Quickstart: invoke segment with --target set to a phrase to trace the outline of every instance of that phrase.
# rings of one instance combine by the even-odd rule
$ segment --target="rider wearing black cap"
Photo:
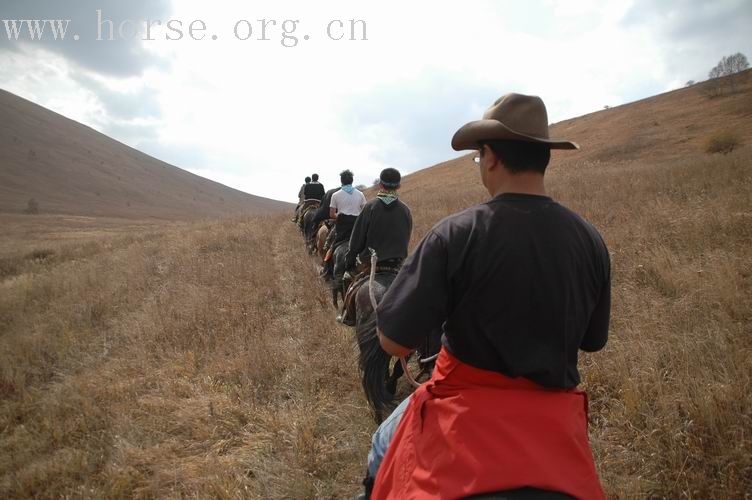
[[[366,204],[357,219],[350,238],[350,244],[345,263],[345,269],[350,271],[354,269],[358,260],[363,263],[370,262],[370,249],[375,249],[378,259],[378,266],[399,266],[403,259],[407,256],[408,246],[412,230],[412,217],[409,207],[399,199],[397,193],[401,183],[401,175],[395,168],[386,168],[380,174],[380,189],[376,198]]]

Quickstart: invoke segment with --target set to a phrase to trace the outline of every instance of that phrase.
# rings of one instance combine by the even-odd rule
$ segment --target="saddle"
[[[313,199],[306,199],[302,204],[299,209],[299,215],[298,222],[301,232],[304,228],[304,222],[305,216],[309,211],[317,209],[321,203],[319,200]]]
[[[370,263],[361,263],[356,268],[356,274],[347,288],[347,291],[344,298],[343,309],[341,322],[348,326],[355,326],[356,320],[356,314],[355,297],[362,286],[370,280],[371,267]],[[401,263],[389,263],[376,266],[375,274],[388,273],[397,274],[401,266]]]
[[[318,200],[312,199],[308,199],[310,200],[305,200],[302,206],[301,207],[301,213],[304,217],[306,215],[305,214],[311,210],[319,208],[321,202]]]
[[[324,244],[324,249],[326,252],[324,262],[328,262],[332,259],[337,248],[348,242],[349,241],[340,241],[335,243],[336,235],[336,228],[333,228],[330,232]]]

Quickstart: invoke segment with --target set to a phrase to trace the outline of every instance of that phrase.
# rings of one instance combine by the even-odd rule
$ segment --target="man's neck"
[[[527,194],[543,196],[547,195],[545,190],[544,179],[542,174],[531,172],[523,172],[515,174],[511,174],[505,177],[491,194],[494,197],[506,193],[512,193]]]

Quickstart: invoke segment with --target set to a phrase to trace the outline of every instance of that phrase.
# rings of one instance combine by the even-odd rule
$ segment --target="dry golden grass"
[[[330,309],[292,224],[280,225],[280,217],[217,222],[142,234],[132,240],[101,243],[96,239],[86,244],[103,251],[84,252],[82,257],[39,266],[1,281],[0,311],[0,497],[56,496],[135,497],[170,496],[295,498],[348,496],[361,477],[371,420],[358,386],[350,331],[333,323]]]
[[[612,253],[614,303],[610,343],[604,352],[587,356],[584,361],[585,387],[591,396],[591,434],[600,471],[608,490],[616,496],[633,497],[657,496],[707,498],[742,498],[752,490],[752,399],[749,389],[752,383],[752,177],[749,150],[725,158],[701,158],[658,165],[636,164],[592,165],[585,172],[557,172],[554,195],[595,223],[602,230]]]
[[[720,132],[710,137],[706,144],[705,151],[708,153],[717,153],[728,154],[740,146],[740,139],[736,134],[727,130],[726,131]]]
[[[307,498],[346,497],[357,490],[373,425],[358,385],[351,333],[336,323],[294,226],[280,217],[202,223],[158,230],[144,228],[130,236],[93,237],[68,259],[37,264],[2,280],[0,299],[0,496],[165,496]],[[597,224],[613,252],[614,300],[611,339],[605,351],[583,357],[584,386],[591,398],[591,436],[600,473],[611,498],[671,497],[740,498],[752,490],[752,298],[752,180],[749,149],[726,155],[653,165],[635,162],[582,164],[550,172],[550,194]],[[413,207],[417,240],[439,217],[485,198],[469,160],[461,175],[469,188],[424,191],[407,181],[404,198]]]

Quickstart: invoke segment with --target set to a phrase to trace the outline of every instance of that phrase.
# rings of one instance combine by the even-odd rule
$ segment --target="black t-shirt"
[[[352,232],[358,216],[339,213],[335,220],[335,245],[340,244],[338,243],[349,241]]]
[[[432,229],[408,258],[378,308],[379,327],[388,338],[405,347],[414,348],[431,332],[443,325],[443,344],[461,361],[482,369],[497,371],[511,377],[525,377],[546,387],[571,389],[581,381],[577,368],[578,349],[597,352],[607,341],[610,310],[610,260],[606,246],[597,230],[580,216],[545,196],[506,193],[443,220]]]
[[[304,196],[305,200],[315,199],[322,200],[325,194],[325,190],[323,185],[321,183],[313,181],[305,185],[304,190]]]
[[[360,255],[362,262],[370,262],[370,253],[369,248],[376,250],[379,262],[398,259],[404,259],[407,255],[408,247],[412,229],[412,218],[410,210],[407,205],[398,199],[387,205],[380,198],[375,198],[366,204],[357,218],[350,239],[350,245],[346,260],[346,269],[350,269],[356,264],[356,258]]]
[[[340,187],[327,191],[322,201],[321,206],[317,210],[314,216],[313,223],[315,227],[321,221],[329,219],[330,213],[330,208],[331,200],[331,196],[342,188]]]

